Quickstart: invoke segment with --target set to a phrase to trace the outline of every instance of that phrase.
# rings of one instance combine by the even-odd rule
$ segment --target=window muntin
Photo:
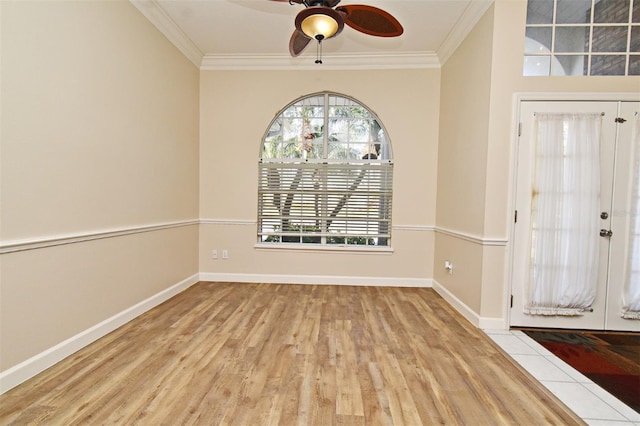
[[[523,74],[527,76],[600,75],[640,75],[640,0],[528,0]]]
[[[390,242],[393,164],[390,145],[383,127],[375,114],[355,100],[338,94],[323,92],[296,100],[276,115],[263,139],[259,164],[258,201],[258,243],[284,245],[303,245],[388,247]]]

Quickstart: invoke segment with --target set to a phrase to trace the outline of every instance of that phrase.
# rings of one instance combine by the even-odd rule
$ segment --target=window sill
[[[391,247],[366,246],[346,245],[326,245],[304,244],[286,243],[282,244],[270,243],[266,244],[262,243],[257,243],[253,247],[258,250],[272,250],[293,251],[316,252],[343,252],[367,254],[392,254],[395,250]]]

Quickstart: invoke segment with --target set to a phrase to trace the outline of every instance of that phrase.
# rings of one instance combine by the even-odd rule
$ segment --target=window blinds
[[[387,160],[356,163],[302,162],[298,163],[282,162],[261,162],[259,166],[258,235],[260,242],[376,245],[386,246],[390,235],[393,164]]]

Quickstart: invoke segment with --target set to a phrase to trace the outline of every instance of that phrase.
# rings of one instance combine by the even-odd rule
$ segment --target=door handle
[[[601,229],[600,232],[600,236],[603,237],[611,237],[613,233],[611,230],[603,229]]]

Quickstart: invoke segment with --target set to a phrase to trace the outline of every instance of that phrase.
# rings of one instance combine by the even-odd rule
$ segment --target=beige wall
[[[440,232],[435,236],[434,279],[476,313],[480,313],[482,272],[482,246],[478,241],[484,233],[485,194],[489,115],[491,84],[493,36],[493,9],[490,9],[449,59],[442,69],[439,154],[438,160],[437,227],[442,230],[453,231],[457,236]],[[443,267],[446,259],[454,264],[453,274],[449,274]],[[464,240],[459,235],[471,237]]]
[[[1,2],[1,49],[2,71],[0,163],[1,193],[0,239],[3,246],[47,240],[57,241],[65,236],[94,236],[105,231],[134,230],[150,225],[178,223],[198,219],[198,117],[199,71],[127,1],[40,2]],[[0,258],[0,370],[4,370],[197,273],[198,226],[171,226],[167,229],[3,254]]]
[[[432,277],[433,233],[435,209],[440,71],[436,69],[416,70],[346,71],[202,71],[201,76],[201,94],[200,217],[209,223],[202,225],[200,239],[200,271],[228,274],[327,275],[351,277],[400,277],[426,280]],[[390,254],[354,254],[350,253],[267,250],[257,250],[254,246],[257,240],[257,169],[262,137],[279,110],[298,97],[323,90],[336,92],[354,97],[376,113],[386,128],[392,144],[394,156],[393,243],[394,252]],[[230,259],[211,260],[211,249],[229,249]]]
[[[62,342],[98,324],[181,281],[197,272],[197,226],[184,227],[40,249],[2,255],[2,280],[0,310],[1,369],[5,370]]]
[[[506,318],[509,284],[508,277],[511,223],[513,215],[511,208],[513,164],[512,160],[515,135],[514,95],[520,93],[563,93],[581,95],[588,93],[638,93],[640,89],[640,77],[523,77],[522,72],[526,0],[497,0],[448,62],[442,68],[442,97],[439,152],[438,212],[437,225],[459,234],[454,236],[437,234],[434,261],[434,279],[483,318]],[[453,129],[450,115],[456,112],[456,106],[479,115],[472,117],[466,133]],[[456,154],[462,157],[458,166],[449,164],[455,159],[447,157],[447,147],[452,144],[457,148]],[[450,276],[442,266],[443,259],[453,259],[458,269]],[[478,83],[477,87],[460,89],[456,84],[463,84],[468,79]],[[462,177],[464,163],[473,171],[469,178]],[[458,179],[447,178],[449,167],[456,171]],[[479,194],[469,192],[478,185],[473,182],[482,182]],[[458,197],[458,193],[464,194],[473,202],[466,206],[462,196]],[[473,269],[473,274],[457,274],[461,270]],[[481,52],[491,56],[489,65]],[[470,166],[476,157],[479,164]],[[476,104],[476,108],[466,105],[470,103]],[[485,74],[490,69],[489,81]],[[470,138],[476,131],[480,135]]]
[[[441,104],[440,119],[440,139],[438,155],[438,181],[437,222],[439,227],[482,236],[484,217],[484,207],[489,109],[491,88],[493,20],[493,15],[490,10],[479,22],[442,68]]]

